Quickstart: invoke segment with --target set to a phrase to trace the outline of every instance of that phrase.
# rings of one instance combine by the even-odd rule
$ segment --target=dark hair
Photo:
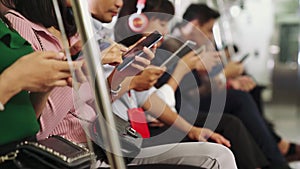
[[[141,38],[143,36],[140,34],[136,34],[135,32],[131,31],[128,25],[128,19],[130,15],[137,12],[136,3],[137,5],[137,0],[124,0],[124,4],[122,8],[119,13],[118,20],[115,26],[115,39],[121,43],[127,46],[129,46],[133,44]],[[147,0],[146,3],[145,7],[142,12],[149,18],[147,19],[156,18],[157,18],[161,20],[167,21],[171,20],[175,12],[175,10],[173,4],[168,0]]]
[[[40,24],[48,28],[52,26],[56,28],[57,29],[59,29],[52,2],[52,0],[0,0],[5,6],[11,9],[13,9],[17,11],[23,15],[24,17],[33,22],[36,23]],[[58,2],[62,16],[62,17],[68,38],[69,37],[73,36],[77,32],[77,28],[76,28],[74,19],[69,9],[67,8],[65,0],[58,0]]]
[[[195,19],[197,19],[200,24],[204,24],[208,22],[211,19],[216,19],[220,17],[220,13],[219,12],[214,10],[210,8],[205,4],[191,4],[186,10],[186,11],[183,16],[183,19],[189,22]]]

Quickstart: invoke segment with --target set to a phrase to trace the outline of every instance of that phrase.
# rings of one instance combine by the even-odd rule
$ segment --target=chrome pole
[[[71,0],[74,15],[76,24],[82,41],[83,47],[83,51],[88,68],[89,73],[92,87],[94,89],[97,112],[101,112],[104,117],[104,120],[100,114],[99,118],[98,118],[102,134],[102,136],[106,150],[108,159],[112,169],[125,169],[125,164],[122,156],[121,155],[121,149],[120,144],[117,133],[112,129],[115,129],[115,122],[112,114],[112,110],[111,106],[110,97],[107,90],[107,86],[106,79],[104,75],[102,66],[100,62],[100,50],[98,44],[94,38],[94,34],[91,19],[91,14],[89,13],[87,1],[85,0]]]

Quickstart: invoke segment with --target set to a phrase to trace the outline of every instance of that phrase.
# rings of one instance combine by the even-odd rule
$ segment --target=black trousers
[[[207,114],[199,113],[196,121],[195,121],[194,125],[200,127],[205,126],[221,134],[225,137],[230,140],[231,144],[231,150],[235,156],[238,168],[245,169],[252,169],[267,166],[268,162],[259,148],[256,144],[251,136],[249,135],[247,130],[241,122],[237,118],[230,115],[221,115],[221,119],[219,119],[218,115],[212,115],[216,120],[220,120],[216,128],[212,125],[208,124],[205,124],[207,118]],[[150,128],[150,130],[152,137],[144,140],[143,146],[150,146],[170,143],[179,142],[184,142],[195,141],[190,139],[182,132],[173,127],[169,127],[165,126],[160,128]]]
[[[280,135],[279,135],[275,132],[273,124],[267,119],[266,118],[264,113],[264,109],[263,102],[261,96],[262,91],[265,89],[265,86],[256,86],[254,89],[249,92],[249,93],[252,97],[257,106],[258,109],[261,115],[268,127],[276,142],[277,143],[279,143],[282,139]]]
[[[285,159],[280,152],[277,146],[277,141],[274,137],[275,133],[272,128],[268,127],[265,121],[262,117],[252,97],[247,93],[242,91],[230,89],[227,91],[227,95],[225,104],[224,113],[233,115],[241,120],[252,136],[261,149],[264,154],[267,158],[273,168],[289,168],[287,163]],[[193,97],[186,97],[183,99],[181,99],[181,110],[185,112],[185,109],[191,110],[191,107],[201,112],[208,112],[210,108],[211,98],[210,96],[203,97],[202,95],[200,103],[200,107],[194,108]]]

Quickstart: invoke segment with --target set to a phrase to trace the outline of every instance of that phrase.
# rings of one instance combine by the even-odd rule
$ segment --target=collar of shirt
[[[52,38],[57,38],[47,30],[44,26],[34,23],[26,18],[18,12],[14,10],[10,10],[7,12],[17,16],[22,19],[28,22],[32,28],[33,29],[38,32],[41,31],[39,32],[43,32],[49,36],[54,37]]]
[[[103,30],[104,28],[101,22],[98,20],[94,18],[92,18],[92,21],[94,29],[94,35],[97,41],[103,39],[105,39],[105,34]]]

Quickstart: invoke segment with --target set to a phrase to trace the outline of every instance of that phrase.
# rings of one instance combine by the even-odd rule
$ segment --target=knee
[[[215,159],[218,164],[219,167],[222,168],[233,168],[231,169],[237,168],[235,158],[231,150],[228,148],[222,145],[218,144],[214,144],[215,153]]]
[[[239,128],[243,127],[243,123],[238,117],[228,114],[223,114],[222,119],[222,120],[224,124],[225,125],[230,128],[232,129]]]
[[[228,148],[220,144],[212,143],[203,143],[198,145],[201,146],[201,151],[198,152],[200,152],[207,157],[207,161],[214,161],[214,166],[216,166],[218,168],[234,169],[237,168],[234,156],[231,150]]]

